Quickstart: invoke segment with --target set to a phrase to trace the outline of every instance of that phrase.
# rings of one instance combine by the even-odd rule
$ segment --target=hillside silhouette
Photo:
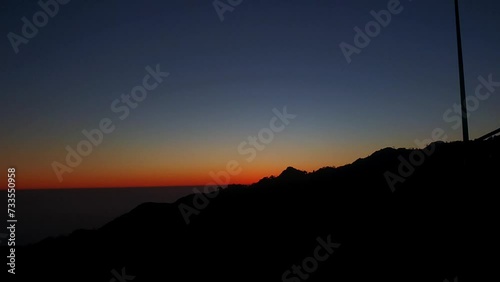
[[[145,203],[96,230],[78,230],[67,236],[47,239],[35,244],[17,248],[17,278],[21,281],[122,281],[114,275],[122,272],[129,276],[124,281],[422,281],[451,281],[456,277],[461,281],[481,281],[491,277],[498,268],[498,261],[492,258],[498,251],[499,232],[496,227],[498,220],[497,176],[500,171],[500,138],[485,141],[434,143],[420,150],[385,148],[343,167],[326,167],[309,173],[290,167],[277,176],[267,177],[250,186],[234,185],[203,196],[189,195],[173,203]],[[412,170],[406,166],[403,172],[410,174],[391,188],[386,179],[388,171],[397,175],[403,159],[415,158],[417,152],[425,156],[424,161]],[[194,208],[194,201],[198,201],[198,212],[190,216],[188,225],[179,208],[181,204]],[[323,261],[307,259],[316,255],[317,247]],[[315,270],[309,273],[302,266],[304,262]],[[294,274],[294,265],[301,267],[301,274]],[[199,200],[208,199],[208,203]]]

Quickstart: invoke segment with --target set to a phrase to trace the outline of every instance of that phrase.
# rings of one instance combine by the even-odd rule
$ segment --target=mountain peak
[[[302,171],[290,166],[289,165],[279,176],[279,178],[283,178],[287,179],[300,177],[306,175],[307,173],[306,171]]]

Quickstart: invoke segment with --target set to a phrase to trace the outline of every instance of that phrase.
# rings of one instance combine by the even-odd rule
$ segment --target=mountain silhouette
[[[298,170],[292,167],[288,167],[277,177],[280,178],[292,181],[292,180],[297,179],[302,179],[303,176],[307,175],[307,172]]]
[[[173,203],[144,203],[96,230],[78,230],[67,236],[46,239],[38,243],[17,248],[18,280],[23,281],[292,281],[442,281],[455,277],[462,281],[477,281],[492,277],[498,268],[497,262],[485,254],[486,250],[494,256],[498,250],[499,233],[496,227],[498,220],[497,176],[500,169],[500,138],[483,141],[435,143],[418,150],[385,148],[345,166],[322,168],[309,173],[288,166],[278,177],[267,177],[252,185],[231,185],[217,192],[189,195]],[[189,225],[179,207],[190,207]],[[394,181],[391,189],[387,179]]]

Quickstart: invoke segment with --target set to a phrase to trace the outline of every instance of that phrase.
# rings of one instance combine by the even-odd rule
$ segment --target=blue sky
[[[451,140],[461,139],[461,131],[452,129],[443,119],[442,114],[459,101],[459,90],[453,1],[401,1],[403,12],[392,16],[391,21],[348,65],[339,47],[340,42],[353,44],[356,26],[363,28],[372,18],[369,11],[387,9],[388,0],[354,1],[243,1],[220,20],[212,1],[72,1],[59,7],[58,13],[27,43],[19,46],[19,54],[15,53],[7,36],[10,31],[21,35],[22,17],[32,18],[33,14],[41,9],[37,2],[8,0],[1,3],[1,31],[5,38],[0,44],[3,93],[2,132],[7,133],[0,143],[8,163],[26,164],[26,170],[45,172],[55,179],[50,166],[52,161],[64,158],[65,146],[74,144],[82,138],[81,130],[96,127],[100,119],[110,115],[110,103],[140,83],[145,74],[145,67],[158,65],[171,75],[131,113],[90,157],[88,169],[110,170],[116,162],[130,162],[142,156],[155,156],[155,152],[164,152],[165,159],[154,159],[149,162],[172,170],[179,161],[186,168],[197,167],[192,173],[206,175],[210,169],[216,170],[227,160],[238,156],[236,148],[240,142],[266,125],[272,116],[272,109],[286,107],[298,117],[265,150],[260,161],[248,165],[270,169],[270,175],[290,165],[309,170],[328,165],[343,165],[383,147],[415,147],[414,140],[428,138],[435,127],[443,128]],[[500,2],[492,0],[461,0],[464,57],[467,92],[472,96],[480,75],[500,81],[500,32]],[[498,128],[500,99],[497,90],[473,112],[470,118],[470,135],[474,138]],[[91,175],[82,168],[80,178]]]

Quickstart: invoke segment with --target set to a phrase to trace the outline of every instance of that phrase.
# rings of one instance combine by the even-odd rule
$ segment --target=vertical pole
[[[460,81],[460,93],[461,103],[462,119],[463,141],[465,142],[469,141],[468,121],[467,112],[466,97],[465,86],[464,69],[462,51],[462,47],[460,25],[460,20],[459,11],[458,0],[455,0],[455,9],[456,27],[457,39],[458,53],[458,57]]]

